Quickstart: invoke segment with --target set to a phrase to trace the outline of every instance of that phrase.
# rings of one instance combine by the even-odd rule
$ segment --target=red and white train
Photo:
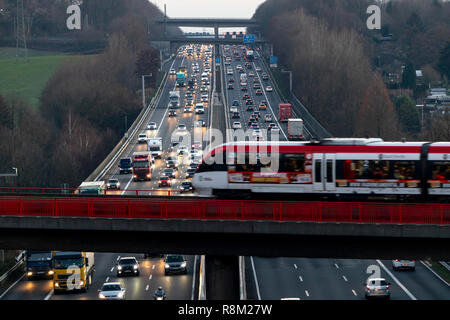
[[[213,149],[204,157],[193,179],[193,185],[200,195],[230,197],[263,193],[273,194],[336,195],[350,197],[363,197],[373,195],[408,197],[450,198],[450,142],[386,142],[377,138],[364,139],[360,138],[330,138],[319,141],[291,142],[239,142],[224,144]]]

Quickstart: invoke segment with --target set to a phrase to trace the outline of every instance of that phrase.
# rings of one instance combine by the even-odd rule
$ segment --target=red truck
[[[289,103],[280,103],[279,106],[279,121],[282,122],[287,122],[289,118],[292,118],[292,105]]]
[[[135,152],[132,156],[133,177],[134,181],[145,180],[151,180],[152,157],[150,152]]]

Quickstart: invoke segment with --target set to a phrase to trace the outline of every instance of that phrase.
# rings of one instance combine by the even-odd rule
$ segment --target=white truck
[[[295,119],[289,118],[288,121],[288,139],[291,141],[297,141],[302,140],[304,139],[303,134],[303,120],[301,119]]]
[[[152,153],[152,157],[154,158],[158,158],[160,159],[162,155],[162,139],[161,137],[157,137],[155,138],[151,138],[148,140],[147,151],[149,151]]]
[[[170,91],[169,94],[170,107],[173,108],[177,108],[179,107],[180,93],[179,91]]]
[[[105,194],[106,189],[106,185],[105,181],[88,181],[86,182],[82,182],[81,184],[75,192],[76,194],[85,195],[93,194],[94,195],[98,195]]]

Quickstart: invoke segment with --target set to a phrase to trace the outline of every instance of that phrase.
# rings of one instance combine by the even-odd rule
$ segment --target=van
[[[147,134],[145,133],[140,133],[138,136],[138,143],[146,143],[147,141]]]

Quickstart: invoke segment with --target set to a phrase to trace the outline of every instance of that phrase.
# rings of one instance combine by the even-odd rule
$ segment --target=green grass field
[[[33,107],[38,107],[40,95],[48,81],[60,64],[66,59],[69,59],[75,56],[65,55],[60,53],[34,50],[29,50],[27,63],[22,52],[21,57],[16,63],[15,54],[15,48],[0,48],[0,94],[6,96],[12,95],[20,98]]]

